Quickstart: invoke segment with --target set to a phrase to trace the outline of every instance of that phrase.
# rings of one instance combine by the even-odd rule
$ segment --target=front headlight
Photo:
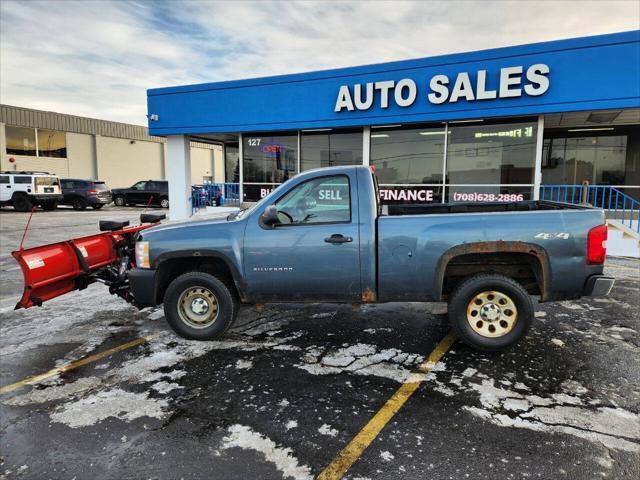
[[[138,241],[135,245],[135,254],[136,266],[139,268],[150,268],[149,253],[149,242],[145,241]]]

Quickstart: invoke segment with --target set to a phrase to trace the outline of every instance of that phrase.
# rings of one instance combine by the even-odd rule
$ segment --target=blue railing
[[[586,203],[605,210],[608,219],[618,220],[624,225],[637,232],[640,233],[640,223],[639,219],[640,209],[640,202],[617,188],[606,185],[594,185],[585,184],[581,185],[540,185],[540,199],[576,204]]]
[[[239,187],[239,183],[208,183],[203,185],[198,185],[192,186],[191,203],[193,213],[208,206],[233,206],[240,207]]]

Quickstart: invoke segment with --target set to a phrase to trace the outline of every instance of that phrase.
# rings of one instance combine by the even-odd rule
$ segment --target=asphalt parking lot
[[[63,479],[180,479],[313,478],[335,462],[340,452],[361,431],[448,334],[445,304],[383,304],[354,308],[350,305],[290,304],[243,308],[234,327],[225,339],[213,342],[190,342],[175,336],[165,324],[162,308],[137,311],[99,285],[53,300],[40,308],[12,311],[23,287],[20,271],[9,253],[18,247],[27,216],[7,209],[0,212],[0,387],[16,386],[0,392],[0,478]],[[609,258],[607,272],[618,279],[610,297],[537,305],[536,319],[528,337],[515,348],[503,354],[481,354],[454,342],[395,416],[391,417],[365,451],[353,458],[344,479],[480,479],[538,478],[549,479],[640,479],[640,261]],[[137,218],[141,210],[110,207],[103,210],[37,212],[24,245],[31,246],[97,232],[98,218]],[[32,385],[16,382],[70,364],[75,368],[56,372]]]

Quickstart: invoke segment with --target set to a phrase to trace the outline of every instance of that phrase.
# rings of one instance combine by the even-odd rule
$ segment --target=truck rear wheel
[[[459,285],[451,296],[449,302],[448,316],[452,327],[460,339],[469,345],[477,349],[487,351],[499,351],[507,348],[517,343],[527,333],[533,318],[533,305],[530,297],[521,285],[512,279],[502,275],[492,274],[479,274],[464,281]]]
[[[20,195],[15,195],[12,201],[15,210],[19,212],[27,212],[31,211],[33,206],[31,201],[27,196],[23,194],[18,194]]]
[[[176,333],[184,338],[198,340],[210,340],[218,338],[224,334],[234,321],[238,308],[237,300],[226,284],[214,276],[203,272],[190,272],[181,275],[172,281],[167,289],[164,299],[164,306],[165,316],[169,324]]]

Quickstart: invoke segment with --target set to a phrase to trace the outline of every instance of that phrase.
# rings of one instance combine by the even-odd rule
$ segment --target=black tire
[[[514,345],[525,336],[531,324],[534,314],[533,304],[530,296],[519,283],[508,277],[496,274],[479,274],[464,280],[449,298],[448,315],[449,321],[454,331],[461,340],[475,349],[486,351],[498,351],[506,349]],[[487,305],[483,304],[484,300],[477,298],[483,296],[483,292],[497,292],[501,301],[505,301],[504,296],[514,304],[516,309],[515,314],[508,308],[501,307],[498,303],[489,302],[496,296],[490,293],[486,298]],[[497,308],[500,314],[497,320],[485,320],[482,316],[482,307],[493,311]],[[481,306],[476,310],[471,301],[479,301]],[[490,337],[486,335],[499,334],[501,329],[506,332],[500,336]],[[506,316],[509,312],[516,317],[512,319]],[[480,333],[475,329],[482,329],[486,334]],[[493,328],[494,333],[489,332],[489,328]],[[470,324],[473,320],[475,327]],[[470,317],[468,321],[468,307]],[[478,315],[477,322],[474,315]]]
[[[51,201],[43,202],[42,205],[43,210],[48,211],[52,211],[58,208],[58,201],[54,200],[55,201]]]
[[[125,197],[121,195],[118,195],[114,197],[114,204],[117,206],[125,206]]]
[[[19,212],[27,212],[32,211],[33,205],[29,198],[25,195],[17,195],[13,198],[12,202],[15,210]]]
[[[174,279],[167,288],[164,299],[164,308],[165,316],[169,324],[176,333],[182,337],[195,340],[213,340],[223,335],[234,322],[238,309],[238,302],[235,296],[226,284],[214,276],[203,272],[190,272],[181,275]],[[184,294],[188,300],[189,293],[198,290],[203,291],[203,299],[205,291],[213,294],[217,303],[217,314],[210,324],[203,321],[203,325],[199,327],[194,326],[194,323],[184,319],[189,315],[180,310],[180,301]]]
[[[80,197],[77,197],[72,200],[72,206],[74,210],[76,210],[80,211],[85,210],[87,206],[87,202],[84,198]]]
[[[168,197],[161,197],[159,201],[159,205],[163,208],[169,208],[169,201]]]
[[[94,210],[99,210],[103,208],[104,206],[104,204],[96,204],[92,205],[92,207]]]

